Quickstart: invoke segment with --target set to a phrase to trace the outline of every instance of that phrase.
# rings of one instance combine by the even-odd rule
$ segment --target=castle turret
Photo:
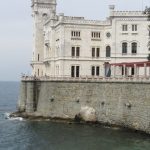
[[[44,63],[43,65],[44,57],[44,24],[46,20],[51,18],[52,19],[56,17],[56,0],[32,0],[32,7],[33,25],[33,53],[32,64],[33,70],[32,74],[38,76],[42,76],[44,71]]]
[[[110,15],[111,18],[114,14],[115,6],[116,5],[109,5]]]

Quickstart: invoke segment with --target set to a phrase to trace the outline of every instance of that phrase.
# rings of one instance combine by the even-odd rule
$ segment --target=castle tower
[[[44,62],[43,64],[44,58],[44,25],[45,21],[51,18],[52,19],[56,17],[56,0],[32,0],[32,7],[33,25],[33,51],[32,66],[33,68],[32,75],[40,76],[44,75]]]

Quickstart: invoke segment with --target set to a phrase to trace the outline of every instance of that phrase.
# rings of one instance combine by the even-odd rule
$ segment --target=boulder
[[[75,117],[75,120],[80,121],[78,120],[82,120],[88,122],[96,122],[97,121],[96,112],[94,108],[86,106],[82,107],[81,108],[81,109],[79,113],[79,115],[78,113]]]

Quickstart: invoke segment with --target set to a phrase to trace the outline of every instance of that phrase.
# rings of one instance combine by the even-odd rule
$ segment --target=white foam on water
[[[5,118],[5,119],[9,119],[10,117],[10,113],[7,112],[3,114]]]
[[[5,119],[12,120],[16,120],[23,121],[23,118],[21,117],[10,117],[10,113],[6,112],[5,114],[4,112]]]

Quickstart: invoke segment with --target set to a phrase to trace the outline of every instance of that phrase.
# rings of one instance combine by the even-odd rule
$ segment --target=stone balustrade
[[[75,78],[68,76],[61,76],[57,77],[53,76],[43,76],[39,77],[33,76],[22,76],[21,80],[24,81],[68,81],[83,82],[87,82],[85,81],[90,82],[146,82],[150,83],[150,76],[127,76],[123,77],[125,76],[105,77],[101,76],[97,77],[93,76],[80,76],[79,78]]]

